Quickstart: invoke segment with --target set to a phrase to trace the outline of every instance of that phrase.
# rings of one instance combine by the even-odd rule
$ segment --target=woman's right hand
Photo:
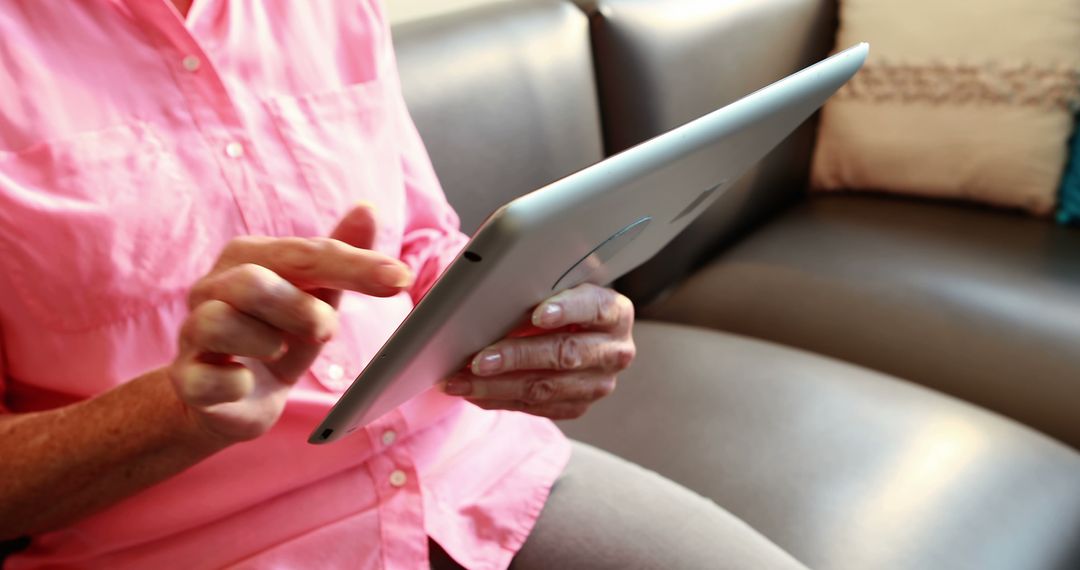
[[[348,290],[381,297],[395,296],[413,281],[409,269],[401,261],[371,250],[376,231],[372,208],[361,204],[348,213],[329,238],[283,238],[245,237],[234,239],[224,249],[210,273],[193,285],[189,297],[190,313],[181,330],[179,355],[167,370],[174,389],[200,427],[228,443],[252,439],[266,432],[280,417],[290,388],[309,367],[337,328],[336,306],[342,291]],[[269,374],[257,373],[242,361],[260,360]]]

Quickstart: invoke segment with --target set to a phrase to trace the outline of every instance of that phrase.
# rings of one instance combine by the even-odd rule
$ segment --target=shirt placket
[[[424,568],[428,563],[427,537],[423,517],[423,502],[419,477],[416,467],[402,442],[406,435],[407,425],[402,414],[396,409],[362,429],[376,453],[366,464],[379,498],[379,515],[384,568]]]
[[[229,95],[224,83],[205,52],[166,0],[126,0],[126,5],[159,51],[187,102],[195,124],[211,152],[222,179],[232,195],[248,233],[256,235],[283,235],[284,221],[273,217],[267,195],[259,191],[250,169],[257,166],[255,148],[234,101]]]

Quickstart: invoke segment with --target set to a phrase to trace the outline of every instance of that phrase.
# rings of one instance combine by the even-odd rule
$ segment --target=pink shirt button
[[[198,56],[193,55],[189,55],[184,57],[181,64],[184,69],[189,72],[194,72],[198,70],[201,66],[201,61]]]
[[[229,142],[225,147],[225,152],[228,157],[233,158],[239,158],[243,156],[245,152],[244,148],[242,144],[238,142]]]
[[[349,387],[350,381],[345,375],[344,367],[339,364],[332,363],[326,366],[325,379],[324,383],[327,387],[337,391],[342,391]]]

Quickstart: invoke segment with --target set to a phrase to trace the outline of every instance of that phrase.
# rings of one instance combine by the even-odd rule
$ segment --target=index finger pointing
[[[413,277],[407,266],[398,260],[378,252],[354,247],[335,239],[327,238],[278,238],[250,237],[233,240],[226,248],[216,269],[220,270],[246,263],[251,263],[265,267],[301,289],[326,289],[354,291],[374,296],[392,296],[411,284]]]

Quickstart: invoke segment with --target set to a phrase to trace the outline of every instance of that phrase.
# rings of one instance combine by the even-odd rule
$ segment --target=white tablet
[[[607,284],[654,256],[749,169],[809,117],[864,64],[869,45],[861,43],[707,115],[502,206],[486,220],[456,260],[448,268],[361,373],[308,439],[310,443],[331,442],[383,415],[461,369],[476,352],[497,341],[526,320],[534,306],[558,292],[586,282]]]

